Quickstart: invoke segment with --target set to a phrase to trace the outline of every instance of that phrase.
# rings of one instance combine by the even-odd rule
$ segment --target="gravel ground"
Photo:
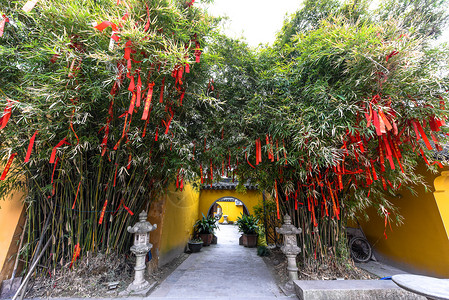
[[[63,267],[51,274],[49,273],[40,276],[34,279],[28,286],[26,297],[33,298],[37,297],[41,298],[56,297],[81,297],[85,298],[98,297],[118,297],[119,293],[127,288],[134,278],[134,269],[135,257],[125,255],[119,256],[111,254],[107,255],[102,254],[98,254],[93,257],[85,257],[76,262],[76,266],[70,271],[67,267]],[[155,282],[159,283],[165,279],[172,271],[188,257],[188,254],[183,253],[170,263],[154,271],[146,279],[151,283]],[[120,282],[115,289],[109,290],[108,284],[114,282]]]
[[[346,266],[339,266],[341,267],[332,266],[332,263],[320,265],[313,269],[301,268],[300,266],[298,274],[299,280],[327,280],[346,279],[359,279],[361,280],[374,279],[378,278],[362,269],[356,267],[352,261],[349,261]],[[270,255],[263,258],[265,262],[273,271],[278,284],[282,286],[288,281],[287,266],[287,262],[286,257],[279,248],[270,249]]]

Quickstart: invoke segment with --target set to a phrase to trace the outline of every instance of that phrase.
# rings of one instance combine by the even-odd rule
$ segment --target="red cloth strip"
[[[80,246],[78,242],[76,246],[75,245],[74,253],[72,257],[71,263],[69,267],[70,269],[75,261],[76,263],[76,259],[79,257],[80,253]]]
[[[4,170],[0,178],[1,181],[5,180],[7,174],[11,166],[15,156],[17,155],[17,153],[13,153],[9,158]]]
[[[416,122],[417,127],[420,133],[422,138],[423,138],[425,144],[428,149],[428,150],[432,150],[433,149],[420,123],[418,122]]]
[[[245,153],[245,159],[246,159],[248,164],[253,168],[255,169],[255,168],[249,161],[248,156],[246,151]]]
[[[0,130],[1,130],[6,127],[7,124],[9,120],[12,113],[11,101],[9,100],[7,100],[7,104],[4,111],[4,115],[1,117],[0,122]]]
[[[54,179],[54,175],[56,167],[60,159],[59,160],[59,156],[56,160],[55,164],[54,165],[53,172],[52,170],[51,182],[53,185]]]
[[[149,83],[148,89],[148,93],[146,99],[145,105],[144,107],[144,111],[142,115],[142,120],[147,120],[149,115],[149,111],[151,103],[152,97],[153,92],[154,82],[150,84]]]
[[[379,136],[383,135],[382,134],[380,126],[379,118],[376,111],[374,109],[373,112],[373,122],[376,130],[376,134]]]
[[[102,31],[108,27],[111,26],[112,30],[114,31],[118,31],[118,29],[117,25],[112,22],[108,21],[105,21],[93,27],[95,28],[101,31]]]
[[[280,218],[279,203],[278,193],[277,182],[275,179],[275,195],[276,203],[277,217],[278,221]]]
[[[148,31],[148,30],[150,26],[150,13],[148,5],[146,4],[147,17],[147,21],[145,26],[144,29],[145,32]]]
[[[132,217],[134,214],[123,202],[123,207],[124,207],[126,211],[127,209],[127,211]]]
[[[137,92],[136,107],[140,107],[141,103],[141,99],[142,85],[141,76],[139,71],[138,75],[137,86]]]
[[[160,103],[163,103],[163,99],[165,84],[165,76],[162,80],[161,86],[160,97]]]
[[[31,138],[29,143],[26,155],[25,160],[24,162],[27,163],[29,161],[33,147],[37,133],[38,133],[37,129],[34,134]]]
[[[77,199],[81,184],[81,179],[78,185],[76,194],[72,207],[72,211],[75,207],[75,206]]]
[[[132,96],[128,112],[128,114],[132,115],[134,110],[136,98],[136,93],[134,92],[133,91]]]
[[[5,23],[8,23],[9,21],[9,20],[4,13],[2,16],[3,18],[1,22],[0,20],[0,37],[2,37],[3,36]]]
[[[58,148],[64,145],[64,144],[68,145],[72,145],[71,144],[67,142],[67,138],[65,138],[62,140],[53,148],[50,159],[50,163],[53,164],[55,161],[56,154],[57,148]]]
[[[108,201],[107,199],[106,199],[103,206],[100,217],[99,222],[100,226],[102,224],[104,217],[104,216],[106,209]]]

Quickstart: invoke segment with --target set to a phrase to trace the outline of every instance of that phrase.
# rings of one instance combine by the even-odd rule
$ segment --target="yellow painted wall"
[[[171,186],[163,196],[165,203],[161,232],[162,233],[159,251],[159,266],[163,265],[167,263],[184,251],[186,245],[193,231],[193,226],[197,219],[199,204],[199,191],[195,190],[192,185],[186,184],[182,192]]]
[[[435,190],[434,195],[441,218],[444,225],[447,237],[449,234],[449,171],[443,171],[440,176],[437,177],[434,181]]]
[[[13,251],[13,249],[17,248],[16,244],[21,232],[17,232],[16,229],[18,228],[19,220],[22,214],[23,208],[23,204],[21,200],[24,193],[16,191],[9,196],[5,197],[5,200],[0,200],[0,272],[0,281],[8,278],[12,270],[14,264],[15,254],[13,259],[9,260],[12,255],[17,251]]]
[[[262,193],[256,190],[247,190],[246,193],[240,193],[233,190],[201,190],[199,198],[199,209],[198,218],[202,218],[202,214],[207,215],[210,208],[213,203],[223,197],[234,197],[243,202],[246,206],[250,214],[254,214],[253,207],[262,201]]]
[[[384,228],[384,218],[380,217],[374,209],[368,210],[369,221],[358,219],[368,239],[378,253],[380,258],[404,270],[434,276],[449,278],[449,241],[447,229],[449,228],[449,172],[444,172],[442,178],[435,179],[436,192],[426,192],[423,186],[415,186],[418,196],[414,196],[406,189],[400,189],[399,194],[403,197],[396,197],[389,200],[398,207],[400,213],[404,218],[404,224],[400,226],[392,225],[392,231],[387,228],[387,239],[383,236]],[[424,175],[430,186],[437,176],[427,171],[425,166],[420,166],[418,172]]]
[[[217,203],[221,206],[222,210],[222,214],[227,216],[228,221],[232,221],[233,222],[237,221],[237,217],[239,217],[243,212],[243,205],[238,205],[240,206],[235,205],[235,202],[229,202],[217,201]],[[219,221],[221,224],[224,220],[223,216]]]

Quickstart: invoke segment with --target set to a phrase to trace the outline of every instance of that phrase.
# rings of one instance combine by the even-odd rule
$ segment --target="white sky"
[[[276,32],[280,31],[282,27],[284,19],[288,16],[296,12],[302,5],[302,0],[214,0],[214,4],[208,5],[202,4],[199,0],[197,5],[205,6],[212,15],[217,16],[225,16],[229,17],[229,21],[225,24],[224,33],[231,37],[238,38],[244,37],[249,45],[255,47],[260,44],[271,43],[275,40]],[[437,42],[449,42],[449,29],[448,27]],[[373,0],[371,8],[375,8],[380,1],[378,0]]]
[[[276,32],[281,30],[284,20],[287,14],[291,14],[297,11],[301,7],[302,0],[215,0],[212,5],[207,5],[209,13],[215,16],[228,16],[230,20],[225,28],[225,33],[232,37],[244,37],[249,45],[254,47],[262,43],[271,43],[275,40]]]

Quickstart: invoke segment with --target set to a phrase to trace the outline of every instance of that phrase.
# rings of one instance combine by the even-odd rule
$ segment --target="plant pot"
[[[258,235],[256,234],[243,234],[243,245],[246,247],[252,248],[257,246],[257,241]]]
[[[199,242],[200,243],[194,242],[188,242],[188,246],[189,250],[193,253],[200,252],[200,251],[202,247],[203,243]]]
[[[203,246],[210,246],[211,243],[213,238],[213,234],[199,234],[200,237],[203,241]]]

